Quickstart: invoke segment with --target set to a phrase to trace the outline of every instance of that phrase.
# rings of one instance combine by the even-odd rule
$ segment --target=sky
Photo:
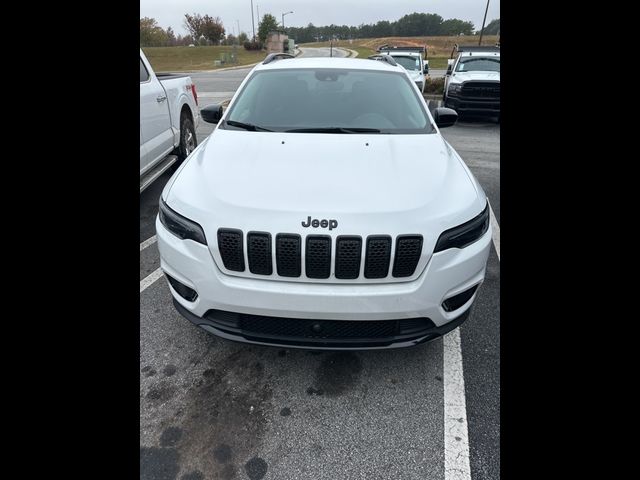
[[[413,12],[438,14],[445,19],[455,18],[472,22],[477,30],[481,27],[487,0],[289,0],[253,0],[255,27],[257,33],[258,24],[256,6],[261,16],[269,12],[281,22],[281,13],[291,11],[295,12],[285,16],[285,26],[301,27],[311,23],[317,26],[334,24],[339,25],[356,25],[374,23],[381,20],[394,21],[405,15]],[[240,30],[252,35],[251,14],[251,0],[140,0],[140,17],[154,17],[162,28],[172,27],[176,34],[186,34],[183,24],[184,13],[197,13],[220,17],[228,33],[237,34],[239,20]],[[500,0],[490,0],[486,24],[500,17]]]

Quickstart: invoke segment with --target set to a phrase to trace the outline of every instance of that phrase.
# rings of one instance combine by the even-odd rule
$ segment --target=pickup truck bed
[[[179,74],[162,72],[158,72],[157,71],[156,76],[160,81],[162,81],[166,79],[189,78],[190,78],[190,76],[186,74]]]
[[[140,193],[165,171],[177,162],[184,160],[197,146],[196,129],[200,118],[195,88],[189,74],[155,73],[141,49],[140,52]]]

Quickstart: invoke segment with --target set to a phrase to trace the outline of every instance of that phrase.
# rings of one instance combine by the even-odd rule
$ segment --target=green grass
[[[154,71],[161,72],[169,72],[204,70],[210,70],[239,65],[246,65],[259,62],[265,58],[267,52],[259,51],[251,51],[245,50],[243,46],[236,47],[235,51],[237,55],[238,64],[224,64],[217,66],[213,65],[215,60],[221,60],[221,53],[230,53],[234,51],[234,46],[198,46],[196,47],[143,47],[142,49],[153,67]]]

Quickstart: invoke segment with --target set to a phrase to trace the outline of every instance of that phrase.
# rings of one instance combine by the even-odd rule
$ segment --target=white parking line
[[[443,337],[443,357],[444,409],[444,439],[445,461],[445,480],[471,480],[469,456],[469,443],[464,380],[462,358],[460,329],[456,328]],[[500,261],[500,228],[490,204],[490,219],[492,227],[492,239]]]
[[[461,349],[460,345],[461,339],[458,327],[443,337],[444,359],[443,373],[444,387],[444,432],[445,480],[471,480],[469,457],[468,426],[467,422],[465,392]]]
[[[157,239],[156,235],[153,235],[153,236],[144,241],[145,242],[140,243],[140,251],[144,250],[145,249],[157,241]]]
[[[154,283],[163,276],[163,272],[160,267],[153,272],[142,280],[140,282],[140,293],[144,292],[143,291]]]

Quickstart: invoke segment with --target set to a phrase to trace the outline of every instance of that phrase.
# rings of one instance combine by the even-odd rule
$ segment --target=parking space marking
[[[464,379],[462,364],[461,339],[458,327],[443,337],[444,361],[443,369],[444,391],[444,434],[445,480],[471,480],[469,456],[469,448]]]
[[[500,261],[500,228],[493,211],[489,201],[490,215],[490,220],[492,228],[492,236],[497,255]]]
[[[142,280],[140,282],[140,293],[141,293],[147,288],[157,281],[157,280],[163,276],[163,272],[161,268],[158,268],[153,272]]]
[[[144,250],[145,249],[157,241],[157,239],[156,235],[153,235],[153,236],[141,243],[140,244],[140,251]]]
[[[471,480],[469,452],[469,443],[463,365],[462,358],[460,328],[456,328],[443,337],[443,346],[444,418],[445,479],[446,480]],[[492,239],[500,262],[500,228],[489,202],[490,214],[490,220],[492,227]]]

